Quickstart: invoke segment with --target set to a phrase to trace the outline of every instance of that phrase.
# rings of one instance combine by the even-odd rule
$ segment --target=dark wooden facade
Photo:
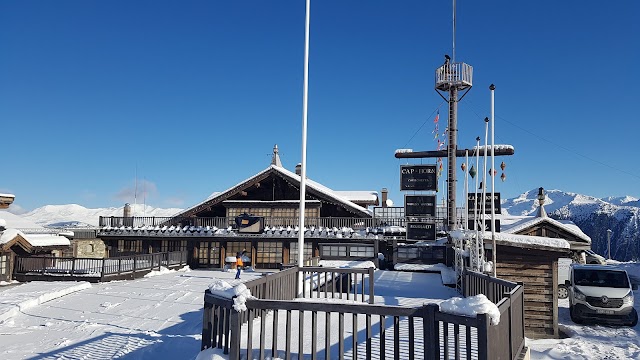
[[[235,257],[236,253],[246,250],[246,255],[250,260],[248,265],[255,268],[268,269],[278,268],[283,264],[296,263],[298,242],[297,237],[278,238],[256,235],[250,236],[215,237],[155,237],[143,236],[120,238],[116,236],[102,237],[109,251],[109,257],[114,257],[133,254],[147,254],[170,251],[188,251],[188,265],[193,268],[222,268],[226,265],[225,260],[228,256]],[[355,241],[348,241],[348,239],[330,238],[314,238],[305,240],[304,259],[320,256],[324,259],[365,260],[377,261],[378,250],[378,239],[366,239]]]
[[[559,337],[558,322],[558,297],[557,286],[558,258],[568,256],[570,249],[545,249],[529,247],[510,246],[497,244],[497,263],[496,272],[498,278],[513,282],[524,282],[525,332],[527,337],[535,338]]]

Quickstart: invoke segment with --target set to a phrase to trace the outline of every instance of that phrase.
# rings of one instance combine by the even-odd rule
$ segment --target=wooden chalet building
[[[542,200],[536,216],[517,216],[499,215],[500,223],[500,232],[496,233],[497,260],[496,273],[497,277],[505,280],[524,283],[525,319],[526,336],[532,338],[559,337],[558,320],[558,258],[571,258],[578,259],[580,252],[591,248],[591,239],[570,221],[559,221],[548,217],[544,209],[544,200]],[[484,243],[488,252],[487,259],[491,259],[492,238],[490,232],[485,232]]]
[[[110,217],[101,217],[97,236],[104,241],[110,257],[132,253],[151,253],[169,251],[187,250],[189,254],[189,264],[193,267],[224,267],[226,258],[246,249],[247,260],[254,268],[276,268],[281,265],[296,262],[298,251],[298,228],[300,174],[283,168],[275,145],[271,163],[267,168],[223,192],[215,193],[200,203],[170,218]],[[305,202],[305,258],[320,256],[325,259],[377,259],[377,234],[372,211],[366,207],[379,204],[378,193],[374,191],[339,192],[308,179]]]

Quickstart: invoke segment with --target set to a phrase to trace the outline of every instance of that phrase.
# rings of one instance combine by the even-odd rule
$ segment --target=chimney
[[[547,214],[544,208],[545,198],[544,188],[540,187],[539,190],[537,197],[539,204],[539,208],[537,213],[537,217],[547,217]]]
[[[382,207],[387,207],[388,191],[388,189],[386,188],[382,188],[381,192],[382,200],[381,198]]]
[[[298,163],[295,167],[295,173],[300,176],[301,174],[301,163]]]
[[[128,218],[126,217],[131,217],[131,207],[129,203],[124,204],[123,217]]]

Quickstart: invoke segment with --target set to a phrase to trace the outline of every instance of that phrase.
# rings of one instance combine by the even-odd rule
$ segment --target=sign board
[[[405,200],[404,204],[405,210],[405,216],[410,217],[426,217],[428,216],[435,217],[436,213],[436,195],[405,195]]]
[[[431,223],[415,222],[408,222],[406,225],[406,234],[407,240],[436,240],[436,231],[435,224]]]
[[[485,219],[485,231],[491,231],[491,219]],[[468,229],[471,230],[476,230],[475,225],[475,221],[471,219],[469,220],[468,221]],[[496,232],[500,232],[500,220],[496,219],[495,220],[495,230]],[[481,230],[483,229],[478,229]]]
[[[413,190],[418,191],[422,190],[433,191],[437,191],[437,178],[436,165],[401,165],[401,190]]]
[[[468,210],[469,214],[474,214],[474,203],[476,206],[478,214],[481,214],[482,208],[482,203],[481,199],[483,194],[481,193],[469,193],[467,197],[468,205]],[[500,193],[495,193],[494,202],[495,210],[495,214],[501,214],[501,204]],[[485,193],[485,214],[491,214],[491,193]],[[479,199],[476,202],[476,196]]]

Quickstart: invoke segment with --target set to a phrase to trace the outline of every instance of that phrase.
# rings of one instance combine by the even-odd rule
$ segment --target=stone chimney
[[[295,167],[295,173],[300,176],[301,174],[301,163],[298,163]]]
[[[381,193],[381,199],[382,207],[387,207],[388,193],[388,189],[386,188],[382,188]]]

